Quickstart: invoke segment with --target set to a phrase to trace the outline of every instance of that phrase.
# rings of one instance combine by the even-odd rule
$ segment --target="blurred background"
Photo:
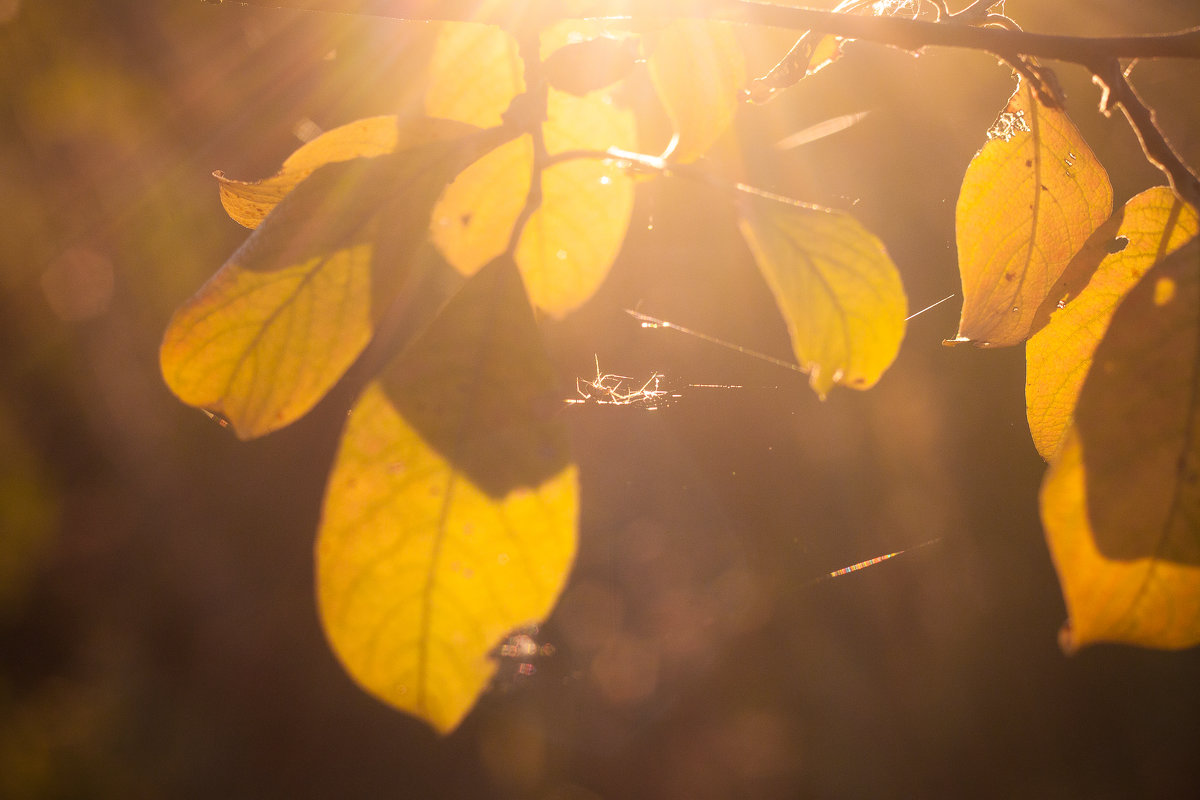
[[[621,310],[630,307],[778,357],[789,357],[785,329],[725,207],[692,187],[648,182],[641,190],[628,243],[603,290],[579,313],[545,328],[567,394],[598,358],[606,371],[749,388],[688,391],[677,405],[654,413],[584,406],[566,409],[584,478],[578,566],[556,611],[535,637],[545,647],[531,674],[510,662],[458,732],[444,739],[366,696],[342,673],[322,638],[313,598],[312,543],[334,428],[317,418],[248,444],[168,394],[157,372],[157,343],[172,311],[212,273],[247,235],[221,212],[212,170],[247,179],[267,176],[313,132],[413,103],[426,36],[391,21],[184,0],[0,0],[0,798],[379,797],[464,798],[1127,797],[1190,797],[1200,785],[1200,652],[1158,653],[1105,645],[1067,659],[1055,643],[1065,612],[1038,522],[1036,497],[1043,470],[1024,425],[1023,352],[942,348],[957,327],[957,299],[912,320],[900,358],[874,391],[814,399],[801,376],[671,331],[643,330]],[[958,291],[952,216],[963,171],[1013,87],[1008,70],[986,55],[937,49],[919,57],[859,43],[838,63],[768,105],[748,108],[713,162],[769,189],[853,213],[884,240],[904,276],[913,310]],[[1187,2],[1008,1],[1007,12],[1030,30],[1083,34],[1151,33],[1200,25],[1200,10]],[[1082,70],[1061,67],[1069,111],[1111,174],[1118,203],[1159,182],[1122,119],[1096,114],[1097,93]],[[1141,63],[1132,78],[1192,165],[1200,162],[1200,64]],[[814,122],[868,110],[850,130],[782,152],[772,143]],[[752,70],[765,71],[790,43],[786,34],[750,37]],[[819,581],[833,569],[906,548],[920,548],[855,574]]]

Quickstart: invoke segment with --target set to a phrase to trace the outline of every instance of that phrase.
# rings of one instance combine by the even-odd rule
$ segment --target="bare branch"
[[[1083,37],[1025,32],[886,17],[868,17],[781,6],[750,0],[656,0],[650,13],[644,0],[561,0],[557,2],[525,3],[526,13],[544,21],[569,18],[694,17],[799,30],[817,29],[824,33],[885,44],[908,50],[939,46],[1026,55],[1084,64],[1107,58],[1200,58],[1200,28],[1163,34],[1110,37]],[[483,0],[230,0],[241,4],[424,21],[474,21],[512,25],[512,4]]]

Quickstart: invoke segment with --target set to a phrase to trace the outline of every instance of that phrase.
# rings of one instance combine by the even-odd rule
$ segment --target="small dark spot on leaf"
[[[460,221],[463,227],[468,227],[471,222],[473,217],[471,212],[467,212],[460,217]]]
[[[1011,281],[1015,279],[1015,273],[1011,271],[1006,271],[1003,276],[1005,281]]]
[[[1028,167],[1032,167],[1033,163],[1031,159],[1027,159],[1025,162],[1025,166]]]
[[[1042,184],[1041,187],[1042,191],[1049,191],[1048,187],[1044,184]]]
[[[1109,242],[1106,247],[1106,252],[1110,254],[1118,253],[1124,250],[1127,246],[1129,242],[1128,238],[1123,236],[1118,236]]]

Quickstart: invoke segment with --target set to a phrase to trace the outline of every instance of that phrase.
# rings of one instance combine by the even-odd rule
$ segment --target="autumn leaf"
[[[1063,643],[1071,650],[1102,640],[1162,648],[1182,648],[1200,643],[1200,444],[1200,252],[1200,241],[1194,240],[1149,270],[1116,309],[1082,388],[1071,428],[1042,485],[1041,510],[1048,541],[1060,578],[1070,616]]]
[[[524,69],[516,40],[499,27],[475,23],[457,22],[441,24],[432,55],[424,105],[427,116],[459,121],[485,128],[501,124],[503,115],[514,97],[525,90]]]
[[[739,93],[746,82],[746,69],[741,48],[729,24],[691,19],[682,19],[671,22],[656,34],[647,62],[650,74],[661,101],[674,127],[675,135],[664,156],[679,162],[691,162],[704,154],[731,125],[740,102]]]
[[[1111,211],[1112,190],[1106,173],[1063,110],[1044,106],[1026,80],[1022,81],[989,134],[991,138],[973,159],[966,172],[956,210],[956,231],[964,300],[958,335],[947,344],[969,342],[983,347],[1018,344],[1030,335],[1039,307],[1053,289],[1070,260]]]
[[[1047,299],[1054,305],[1071,298],[1060,310],[1055,308],[1047,324],[1030,338],[1026,346],[1026,392],[1027,414],[1033,440],[1040,454],[1048,460],[1054,456],[1071,421],[1077,397],[1091,363],[1094,350],[1106,331],[1115,307],[1148,269],[1196,235],[1198,230],[1196,210],[1180,201],[1169,188],[1157,186],[1134,197],[1090,238],[1064,273],[1058,288]]]
[[[540,203],[525,225],[514,253],[534,305],[559,318],[585,302],[601,284],[623,243],[633,206],[633,179],[611,163],[596,159],[576,159],[557,163],[540,170]],[[535,155],[532,137],[527,135],[489,153],[461,173],[436,204],[431,221],[432,237],[443,257],[467,276],[505,251],[531,189]],[[546,152],[551,156],[570,150],[603,151],[612,146],[633,150],[637,137],[632,112],[616,105],[612,91],[603,88],[580,97],[550,88],[542,131]],[[469,59],[472,71],[503,70],[517,44],[506,32],[485,26],[471,26],[477,45],[483,35],[488,39],[476,49],[461,50],[458,61],[442,56],[434,62],[463,70],[462,59]],[[425,106],[432,113],[455,113],[459,119],[482,121],[501,103],[499,89],[476,110],[465,101],[440,97],[441,85],[457,85],[448,79],[430,87]],[[542,38],[564,43],[570,40],[569,31],[559,25]],[[514,92],[520,84],[510,81],[502,91]],[[580,23],[581,30],[594,31],[594,26]]]
[[[448,120],[423,117],[399,118],[393,114],[357,120],[324,133],[302,146],[286,159],[281,169],[275,176],[260,181],[241,181],[228,178],[220,171],[213,173],[219,183],[221,202],[231,218],[245,227],[256,228],[274,207],[302,181],[318,168],[326,164],[385,154],[431,142],[460,138],[472,132],[472,127]]]
[[[543,620],[560,594],[574,556],[578,497],[576,469],[570,462],[560,412],[563,403],[513,261],[503,257],[480,269],[428,328],[364,393],[351,413],[328,485],[317,546],[318,594],[323,625],[335,651],[350,674],[370,693],[446,733],[454,729],[486,688],[497,666],[489,655],[513,628]]]
[[[898,273],[880,241],[848,214],[751,195],[741,201],[740,229],[786,321],[797,361],[809,374],[811,386],[822,399],[835,384],[862,390],[874,385],[896,356],[904,334],[907,303]]]
[[[398,153],[329,164],[316,170],[284,199],[206,285],[176,312],[167,328],[160,352],[161,369],[168,385],[184,402],[225,415],[241,438],[253,438],[285,426],[306,413],[342,375],[371,337],[373,311],[381,302],[379,287],[398,284],[426,235],[431,205],[449,180],[484,144],[484,139],[432,143]]]

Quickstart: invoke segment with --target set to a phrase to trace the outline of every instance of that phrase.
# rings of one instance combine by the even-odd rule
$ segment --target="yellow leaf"
[[[746,83],[746,70],[741,47],[728,24],[690,19],[680,19],[672,22],[659,32],[648,60],[649,71],[660,99],[675,129],[675,137],[668,149],[668,155],[678,162],[690,162],[704,154],[731,125],[740,102],[739,93]]]
[[[417,249],[427,238],[428,215],[435,198],[458,168],[478,152],[477,141],[465,142],[439,142],[399,153],[325,165],[296,187],[205,286],[177,311],[169,324],[160,351],[160,364],[167,384],[184,402],[225,415],[241,438],[253,438],[285,426],[306,413],[340,377],[372,336],[372,304],[381,301],[377,287],[399,284]]]
[[[1096,345],[1104,335],[1116,305],[1150,267],[1198,234],[1196,210],[1180,201],[1167,187],[1154,187],[1131,199],[1124,208],[1098,229],[1068,267],[1058,288],[1046,299],[1059,303],[1069,296],[1075,297],[1061,309],[1053,312],[1047,324],[1030,338],[1026,346],[1027,369],[1026,386],[1027,417],[1034,442],[1041,456],[1049,461],[1057,451],[1072,418],[1080,387],[1091,364]],[[1075,284],[1088,281],[1081,290]]]
[[[349,673],[370,693],[446,733],[454,729],[487,686],[497,666],[489,655],[515,627],[540,621],[549,613],[565,582],[574,555],[578,497],[576,468],[570,463],[560,414],[562,401],[513,261],[503,258],[481,269],[376,384],[369,386],[352,411],[328,485],[317,547],[318,594],[323,624],[334,649]]]
[[[966,171],[956,210],[957,240],[964,301],[956,342],[970,342],[980,346],[1001,346],[1019,343],[1030,335],[1038,310],[1077,251],[1111,212],[1112,190],[1106,173],[1063,110],[1043,106],[1026,81],[1022,81],[990,133],[992,137],[976,155]]]
[[[516,258],[533,304],[554,317],[561,317],[584,303],[601,285],[623,244],[633,210],[634,180],[626,171],[609,162],[592,159],[577,159],[556,164],[541,172],[542,201],[525,226],[516,250]],[[573,149],[605,150],[610,147],[633,149],[636,145],[636,130],[632,112],[615,106],[611,93],[599,90],[581,98],[551,89],[549,100],[549,117],[543,127],[546,147],[550,155]]]
[[[499,27],[475,23],[455,22],[442,25],[434,48],[425,98],[425,111],[430,116],[455,120],[486,128],[501,124],[503,114],[514,97],[525,90],[523,66],[515,39]]]
[[[1200,242],[1194,240],[1151,269],[1118,306],[1080,394],[1074,422],[1042,485],[1041,508],[1043,521],[1070,615],[1063,642],[1070,650],[1101,641],[1180,649],[1200,643],[1200,361]]]
[[[552,165],[541,173],[541,203],[526,224],[515,252],[533,304],[559,318],[580,305],[594,293],[604,279],[622,245],[632,211],[634,188],[633,179],[616,166],[594,159],[577,159]],[[467,276],[505,250],[528,194],[533,168],[532,138],[526,135],[491,152],[462,172],[445,192],[434,209],[431,225],[433,239],[446,260]],[[636,136],[632,113],[613,104],[611,94],[603,90],[580,97],[550,89],[547,120],[543,126],[545,146],[550,154],[577,149],[604,150],[610,147],[633,148]]]
[[[880,241],[848,215],[818,208],[752,196],[743,204],[740,228],[786,320],[797,362],[809,372],[811,386],[822,399],[836,383],[860,390],[874,385],[896,356],[904,334],[907,303],[898,273]]]
[[[445,190],[433,209],[431,220],[431,238],[444,258],[464,275],[470,275],[502,253],[510,240],[513,228],[526,202],[531,182],[534,159],[532,137],[525,135],[503,145],[488,153],[462,171]]]
[[[395,114],[361,119],[326,132],[296,150],[284,163],[279,173],[265,180],[245,182],[228,178],[221,172],[213,173],[219,183],[221,202],[231,218],[245,227],[256,228],[275,206],[303,180],[318,168],[326,164],[385,154],[431,142],[462,137],[471,132],[472,128],[444,119],[418,118],[399,119]]]

